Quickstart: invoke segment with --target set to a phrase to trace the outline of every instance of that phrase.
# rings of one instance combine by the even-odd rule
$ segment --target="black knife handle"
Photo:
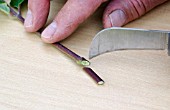
[[[168,43],[168,54],[170,57],[170,34],[169,32]]]

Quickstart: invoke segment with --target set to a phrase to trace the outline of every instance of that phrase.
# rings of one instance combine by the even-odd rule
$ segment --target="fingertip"
[[[24,25],[26,31],[29,32],[35,32],[37,31],[44,26],[47,20],[48,14],[49,14],[50,2],[49,0],[39,0],[33,1],[35,0],[29,0],[28,3],[28,9],[25,20]]]
[[[103,24],[104,28],[116,27],[120,27],[123,26],[130,21],[128,15],[127,16],[128,9],[125,8],[125,2],[127,1],[123,0],[122,1],[118,0],[111,0],[109,4],[106,8],[104,12],[103,19]]]
[[[116,10],[114,10],[110,13],[105,13],[103,19],[103,24],[104,28],[116,27],[120,27],[124,25],[125,25],[127,18],[125,14],[122,10],[118,9]]]
[[[43,34],[42,36],[41,34],[41,38],[43,42],[48,43],[53,43],[58,42],[64,39],[65,38],[59,37],[55,35],[53,37],[49,38],[44,38]]]
[[[123,26],[125,23],[127,18],[126,17],[125,13],[121,10],[117,9],[119,10],[114,10],[110,15],[109,13],[109,18],[108,21],[109,19],[113,28],[113,26],[118,27]]]
[[[32,11],[29,9],[28,9],[25,20],[24,25],[26,31],[29,32],[35,32],[37,30],[34,29],[33,22],[33,18]]]
[[[41,37],[41,38],[43,42],[51,44],[51,43],[55,43],[56,42],[50,39],[48,39]]]
[[[52,43],[57,42],[63,39],[62,35],[61,37],[60,35],[57,28],[57,24],[54,20],[48,27],[47,25],[47,28],[43,31],[41,35],[41,39],[46,43]]]
[[[104,15],[106,16],[103,16],[103,26],[104,28],[108,28],[112,27],[111,21],[110,21],[108,16]]]

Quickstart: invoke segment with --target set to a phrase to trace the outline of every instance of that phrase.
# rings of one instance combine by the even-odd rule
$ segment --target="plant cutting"
[[[21,7],[21,4],[25,1],[23,0],[0,0],[0,11],[4,12],[6,14],[13,16],[23,23],[24,23],[25,19],[22,17],[21,12],[20,5]],[[85,66],[89,66],[90,64],[90,62],[83,57],[80,56],[63,45],[61,43],[57,42],[52,44],[54,46],[63,53],[70,57],[71,58],[76,61],[76,63],[84,67],[85,68]],[[92,71],[84,71],[88,73],[88,74],[90,73],[91,74],[95,74],[93,75],[89,75],[96,81],[97,79],[97,82],[99,78],[100,79],[104,82],[95,72],[90,69]],[[41,34],[41,33],[40,29],[37,33]],[[83,69],[85,70],[89,70],[89,67],[88,69]],[[94,76],[98,76],[99,77],[92,77]],[[96,82],[98,83],[96,84],[102,84],[100,83]]]

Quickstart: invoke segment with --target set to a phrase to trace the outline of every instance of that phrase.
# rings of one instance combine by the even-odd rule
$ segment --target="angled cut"
[[[92,58],[96,56],[107,52],[119,50],[130,50],[134,49],[136,50],[140,49],[155,50],[162,50],[167,48],[168,46],[168,53],[170,56],[170,43],[169,44],[168,41],[170,42],[170,39],[169,37],[170,35],[168,31],[150,30],[139,29],[127,28],[119,28],[115,27],[113,28],[105,29],[99,32],[92,41],[89,53],[89,58]]]

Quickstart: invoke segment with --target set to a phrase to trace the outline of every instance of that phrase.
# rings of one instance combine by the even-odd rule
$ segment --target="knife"
[[[168,48],[168,55],[170,55],[170,31],[152,30],[139,29],[133,28],[128,28],[114,27],[112,28],[104,29],[97,34],[92,41],[89,52],[89,58],[92,58],[101,54],[108,52],[120,50],[163,50]]]

